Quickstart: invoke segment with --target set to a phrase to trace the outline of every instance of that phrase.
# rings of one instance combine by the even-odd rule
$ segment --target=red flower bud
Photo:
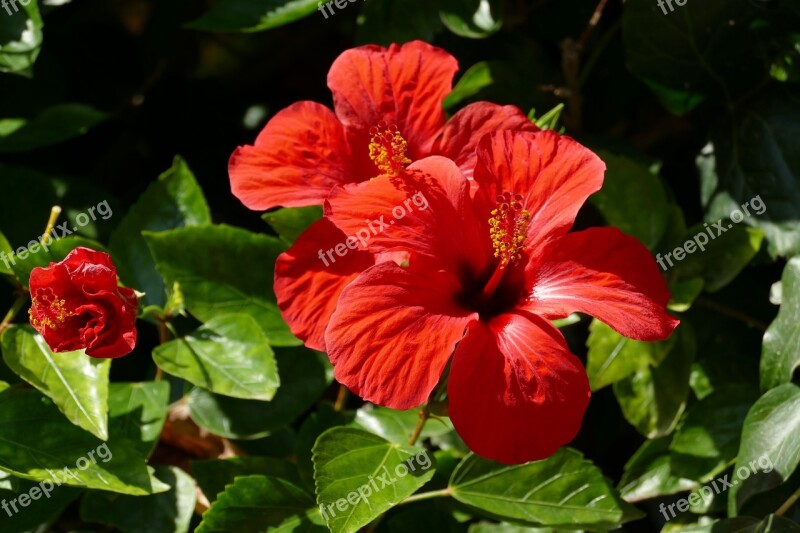
[[[81,247],[75,249],[60,263],[51,263],[47,268],[35,268],[31,273],[29,285],[32,299],[30,322],[55,353],[84,349],[89,356],[100,358],[116,358],[129,354],[135,347],[137,332],[135,327],[138,305],[137,297],[132,289],[119,287],[116,269],[108,254]]]

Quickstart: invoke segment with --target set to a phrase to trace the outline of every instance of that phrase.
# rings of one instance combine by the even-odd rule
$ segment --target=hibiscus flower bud
[[[61,263],[50,263],[49,267],[32,269],[29,283],[32,301],[30,312],[30,322],[55,353],[84,349],[89,356],[100,358],[117,358],[128,354],[134,349],[137,335],[135,324],[138,307],[138,298],[132,289],[119,287],[116,269],[108,254],[83,247],[75,248]]]

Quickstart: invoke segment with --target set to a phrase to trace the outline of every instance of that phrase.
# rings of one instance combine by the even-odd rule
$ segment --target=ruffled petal
[[[345,235],[328,220],[324,219],[315,223],[300,236],[291,248],[279,256],[276,263],[274,288],[282,315],[294,335],[303,340],[308,348],[326,352],[324,336],[328,322],[336,307],[340,293],[360,272],[373,265],[372,254],[354,249],[352,240],[349,248]]]
[[[492,251],[488,235],[488,224],[476,217],[469,194],[469,183],[451,160],[438,156],[433,156],[410,165],[408,171],[395,178],[382,177],[377,179],[336,189],[331,194],[326,205],[326,216],[347,235],[354,235],[362,246],[375,253],[392,249],[406,249],[439,265],[450,272],[455,272],[467,265],[475,272],[479,272],[490,258]]]
[[[591,229],[568,234],[556,242],[540,257],[534,257],[527,267],[528,285],[533,287],[526,309],[534,313],[552,318],[563,317],[575,311],[589,314],[603,321],[624,336],[639,340],[655,341],[666,339],[680,322],[665,311],[670,295],[665,282],[650,252],[638,241],[615,228],[608,227]]]
[[[540,317],[524,313],[499,315],[488,323],[474,324],[458,347],[451,367],[448,390],[449,414],[456,430],[472,451],[486,458],[509,464],[514,464],[546,458],[573,439],[578,432],[590,398],[588,378],[578,358],[570,353],[559,331]]]
[[[444,128],[442,136],[437,142],[435,153],[452,159],[460,168],[467,178],[471,178],[477,162],[477,155],[476,151],[478,143],[483,136],[496,131],[509,130],[534,132],[539,130],[517,106],[502,106],[488,102],[476,102],[465,107],[453,115]]]
[[[477,155],[478,161],[474,175],[484,199],[486,209],[492,208],[495,198],[502,193],[520,194],[523,198],[522,203],[532,216],[528,229],[527,249],[534,255],[553,238],[566,233],[572,225],[579,210],[590,195],[602,187],[605,164],[595,154],[572,139],[548,130],[530,133],[526,132],[501,131],[483,137],[479,144]]]
[[[358,171],[352,160],[350,148],[343,127],[332,111],[323,105],[312,102],[299,102],[277,113],[268,123],[257,138],[254,146],[243,146],[236,149],[229,162],[229,174],[233,194],[247,207],[254,210],[267,210],[278,206],[293,207],[322,204],[329,191],[336,185],[365,179]]]
[[[336,113],[350,135],[359,140],[358,146],[366,147],[369,141],[369,130],[382,122],[387,125],[395,125],[408,143],[409,157],[414,160],[430,155],[433,145],[445,122],[445,117],[442,102],[451,90],[453,77],[458,68],[456,59],[443,50],[420,41],[413,41],[400,46],[393,44],[387,49],[373,45],[364,46],[345,51],[334,62],[328,74],[328,85],[333,94]]]
[[[365,400],[395,409],[408,409],[420,405],[428,400],[468,323],[478,316],[457,303],[461,288],[455,279],[447,273],[404,268],[392,263],[383,263],[365,271],[343,291],[326,333],[326,343],[336,379]]]

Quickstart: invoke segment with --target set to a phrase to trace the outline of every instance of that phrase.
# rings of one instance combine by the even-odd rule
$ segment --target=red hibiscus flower
[[[413,212],[370,239],[369,252],[406,252],[407,262],[385,261],[366,268],[345,287],[336,303],[323,339],[337,379],[366,400],[399,410],[425,404],[450,362],[448,389],[449,412],[456,429],[473,452],[509,464],[546,458],[576,436],[591,395],[587,377],[579,359],[570,352],[562,334],[550,321],[577,311],[595,316],[626,336],[644,341],[667,338],[679,322],[666,312],[669,293],[652,256],[642,244],[612,227],[569,232],[580,207],[602,185],[604,165],[596,155],[573,140],[550,131],[527,133],[504,131],[485,136],[478,146],[474,189],[452,161],[436,156],[414,163],[401,175],[338,188],[329,196],[324,223],[332,236],[355,235],[365,219],[378,219],[417,191],[425,195],[430,208]],[[292,295],[298,281],[278,269],[276,289]],[[292,330],[318,331],[299,314],[287,314]],[[304,243],[309,254],[331,242]],[[306,290],[315,290],[316,283],[306,283]]]
[[[75,249],[60,263],[51,263],[47,268],[35,268],[31,273],[29,285],[32,299],[30,322],[55,353],[84,349],[89,356],[100,358],[116,358],[126,355],[132,351],[136,343],[137,332],[135,327],[138,305],[138,300],[133,289],[118,287],[116,269],[108,254],[80,247]]]
[[[410,162],[435,154],[451,157],[468,175],[474,167],[475,147],[483,134],[500,129],[537,130],[517,107],[480,102],[470,105],[454,115],[446,125],[442,101],[451,90],[453,77],[458,68],[456,60],[445,51],[420,41],[400,45],[392,45],[387,49],[372,45],[347,50],[335,60],[328,74],[328,85],[333,94],[335,112],[318,103],[306,101],[296,103],[281,111],[269,121],[252,146],[239,147],[230,158],[229,169],[232,191],[247,207],[256,210],[267,210],[278,206],[295,207],[321,204],[334,186],[363,181],[382,175],[395,175]]]

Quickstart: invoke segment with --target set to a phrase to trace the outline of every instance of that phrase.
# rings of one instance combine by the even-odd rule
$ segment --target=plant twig
[[[420,411],[418,421],[416,426],[409,440],[409,445],[414,445],[419,438],[426,422],[430,416],[430,412],[427,404]]]
[[[348,391],[347,387],[340,383],[336,400],[334,405],[334,409],[337,413],[343,411],[345,406],[348,395]]]
[[[731,308],[727,306],[706,298],[700,297],[695,301],[699,306],[707,308],[729,317],[743,322],[764,332],[769,328],[768,324],[745,313],[736,309]]]
[[[781,516],[787,512],[797,501],[800,497],[800,488],[798,488],[779,508],[774,514],[777,516]]]

